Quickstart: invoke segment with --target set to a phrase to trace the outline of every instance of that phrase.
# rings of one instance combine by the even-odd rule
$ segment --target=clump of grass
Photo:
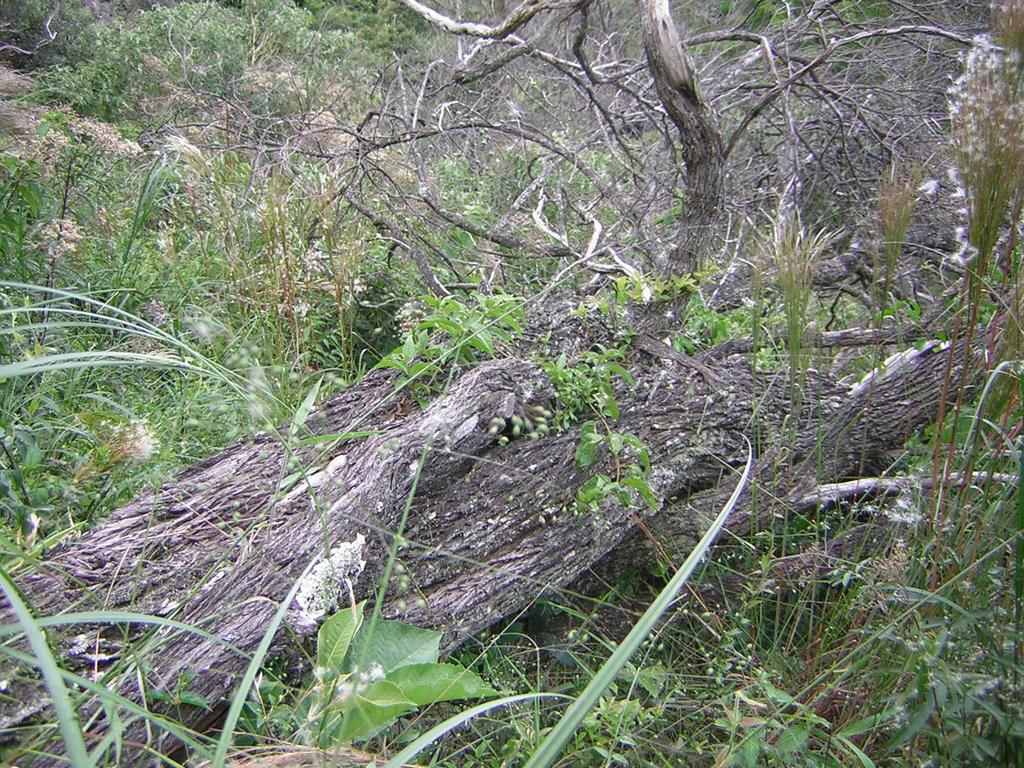
[[[994,309],[988,340],[988,363],[1009,359],[1020,350],[1020,321],[1014,310],[1020,306],[1020,292],[1015,257],[1015,234],[1024,204],[1024,108],[1021,50],[1012,46],[1021,34],[1024,15],[1018,0],[1004,0],[993,5],[996,38],[1006,41],[1011,47],[999,48],[988,38],[980,38],[966,57],[964,71],[951,90],[950,99],[955,160],[965,202],[966,224],[966,269],[961,290],[961,310],[952,333],[953,339],[972,345],[985,303]],[[937,433],[949,432],[946,442],[935,441],[935,476],[949,477],[959,436],[954,419],[953,428],[946,430],[948,401],[958,419],[965,412],[968,378],[978,363],[969,361],[958,377],[953,375],[953,344],[939,411]],[[931,516],[937,532],[945,517],[943,487],[938,483]],[[997,249],[1007,233],[1002,269],[992,269],[997,262]],[[999,296],[1007,292],[1012,296],[1007,306]],[[1000,392],[992,401],[1001,402],[1006,399]],[[936,584],[937,572],[933,568],[932,587]],[[967,471],[973,470],[973,460],[967,463]],[[1010,228],[1005,227],[1010,213]]]
[[[981,282],[987,274],[996,246],[1004,230],[1003,223],[1011,202],[1020,200],[1024,189],[1024,134],[1019,127],[1024,124],[1024,103],[1020,96],[1021,74],[1018,51],[1008,55],[987,40],[981,40],[968,54],[963,75],[955,82],[950,94],[955,159],[966,202],[969,275],[972,303],[976,301]],[[1017,34],[1008,30],[1007,35]]]
[[[813,279],[818,263],[834,238],[833,234],[823,231],[808,234],[797,214],[780,212],[776,220],[771,234],[764,247],[776,271],[776,281],[782,295],[786,325],[786,334],[790,366],[790,388],[794,402],[799,402],[802,380],[808,364],[804,349],[803,339],[808,325],[808,316],[813,290]]]
[[[883,310],[888,299],[910,222],[917,200],[917,189],[919,182],[919,175],[913,171],[901,175],[894,165],[881,186],[879,198],[879,223],[882,237],[880,265],[876,266],[876,286],[881,276],[877,302],[879,311]]]
[[[1024,0],[998,0],[992,4],[993,29],[998,41],[1010,54],[1018,65],[1022,64],[1021,57],[1024,53]]]
[[[404,293],[404,282],[393,273],[386,284],[378,278],[379,257],[388,247],[340,202],[345,181],[339,167],[307,165],[296,161],[266,170],[254,160],[228,152],[212,153],[179,136],[169,140],[166,153],[176,160],[185,188],[170,205],[174,248],[179,257],[205,254],[207,262],[220,267],[230,287],[226,297],[239,324],[261,329],[261,345],[274,364],[304,368],[322,366],[336,368],[343,379],[353,380],[385,352],[394,314],[386,310]],[[189,224],[198,217],[208,222],[208,232],[197,234]]]

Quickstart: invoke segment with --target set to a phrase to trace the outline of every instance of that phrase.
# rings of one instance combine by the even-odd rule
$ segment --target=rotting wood
[[[308,447],[289,451],[276,438],[261,434],[197,465],[167,485],[123,507],[101,526],[47,554],[37,569],[18,575],[18,583],[38,615],[97,608],[129,610],[164,616],[197,625],[243,651],[251,651],[295,579],[328,544],[366,535],[369,563],[356,592],[359,599],[372,596],[412,486],[417,463],[427,454],[402,541],[401,561],[414,587],[404,595],[392,584],[383,614],[443,631],[446,650],[524,608],[541,595],[566,588],[594,569],[608,577],[637,558],[655,529],[658,551],[684,556],[731,487],[755,419],[762,434],[780,434],[784,419],[804,426],[791,446],[761,447],[753,498],[749,492],[729,527],[735,534],[769,522],[822,484],[877,473],[884,455],[934,418],[948,349],[932,344],[903,357],[901,363],[850,390],[821,375],[808,375],[802,414],[789,414],[788,386],[781,375],[754,374],[742,357],[713,364],[714,390],[701,375],[669,360],[653,370],[635,366],[636,388],[621,396],[622,415],[614,430],[638,436],[648,447],[654,467],[649,484],[664,502],[657,510],[606,503],[600,513],[571,514],[576,491],[594,471],[615,472],[612,462],[583,471],[573,464],[577,436],[570,432],[499,446],[486,430],[490,417],[509,408],[549,402],[553,392],[538,366],[515,358],[487,362],[460,375],[445,393],[421,410],[402,400],[390,373],[378,371],[316,409],[308,424],[317,435],[373,428],[372,437],[340,441],[324,454]],[[182,674],[196,674],[190,688],[213,704],[214,714],[184,711],[185,724],[199,729],[213,722],[247,663],[238,653],[194,635],[164,636],[149,641],[150,685],[171,690]],[[47,699],[30,675],[10,682],[17,706],[3,705],[0,731],[43,713]],[[274,651],[287,653],[296,647],[293,634],[282,630]],[[305,466],[305,479],[283,488],[280,481]],[[54,638],[65,651],[78,629]],[[104,644],[118,634],[108,627],[101,634]],[[174,742],[151,744],[165,752]],[[953,352],[961,365],[965,350]]]

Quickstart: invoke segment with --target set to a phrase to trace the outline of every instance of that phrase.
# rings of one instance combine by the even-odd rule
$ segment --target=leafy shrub
[[[301,73],[297,78],[276,70],[283,59],[298,64],[309,63],[317,73],[316,61],[339,59],[349,47],[344,34],[316,31],[311,13],[273,0],[247,0],[239,10],[219,4],[192,2],[140,13],[128,18],[90,26],[73,44],[66,62],[39,73],[46,98],[70,104],[81,113],[113,120],[146,116],[154,123],[182,108],[200,109],[204,103],[221,97],[242,98],[258,115],[279,113],[283,102],[293,108],[298,91],[314,92]]]
[[[421,17],[394,0],[304,0],[301,4],[317,17],[319,23],[326,29],[349,33],[358,38],[360,51],[373,56],[389,56],[406,52],[414,47],[418,38],[425,32],[425,23]]]
[[[0,29],[3,33],[3,42],[14,47],[1,54],[17,67],[38,67],[61,60],[67,53],[69,47],[80,33],[92,22],[93,16],[83,0],[70,0],[56,4],[46,0],[0,0]]]

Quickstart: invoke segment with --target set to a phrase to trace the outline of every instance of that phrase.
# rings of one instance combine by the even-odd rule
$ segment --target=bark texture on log
[[[756,507],[749,492],[731,527],[740,532],[773,517],[820,485],[878,470],[881,458],[934,418],[949,350],[934,343],[892,362],[887,370],[851,389],[809,373],[801,413],[792,413],[785,376],[752,373],[746,357],[712,363],[716,389],[699,373],[669,360],[634,364],[636,387],[621,394],[622,415],[613,430],[636,435],[648,447],[654,467],[648,481],[663,502],[657,509],[606,502],[597,513],[571,514],[577,489],[596,472],[617,473],[612,456],[583,471],[573,463],[578,436],[570,432],[500,446],[486,428],[492,416],[507,417],[552,400],[551,386],[537,365],[514,358],[487,362],[458,376],[444,394],[422,409],[395,388],[395,376],[379,370],[324,404],[309,417],[310,430],[323,436],[372,429],[372,436],[301,447],[265,434],[234,446],[121,509],[99,527],[51,552],[35,571],[18,576],[19,585],[39,616],[92,608],[131,610],[170,617],[201,627],[238,650],[190,634],[164,635],[149,640],[150,685],[171,690],[182,674],[196,674],[190,687],[217,707],[228,699],[247,661],[242,653],[254,650],[278,606],[302,572],[332,545],[365,535],[368,565],[357,587],[357,598],[371,598],[411,496],[399,557],[413,585],[405,594],[390,584],[383,615],[444,630],[446,649],[528,605],[541,594],[573,584],[594,568],[608,576],[645,554],[653,529],[658,550],[684,556],[729,493],[746,454],[746,435],[784,435],[784,424],[795,430],[791,445],[759,444]],[[0,706],[0,731],[44,711],[47,698],[31,675],[11,682],[16,703]],[[210,716],[199,710],[183,713],[187,725],[201,727]],[[295,649],[293,633],[279,632],[277,650]],[[966,350],[953,350],[959,367]]]
[[[669,0],[636,0],[642,23],[642,37],[648,65],[657,94],[669,117],[678,131],[682,158],[686,168],[685,198],[686,216],[680,228],[668,272],[672,274],[687,274],[699,268],[709,248],[715,226],[720,222],[723,199],[725,160],[724,144],[717,122],[717,116],[702,96],[694,74],[694,66],[682,42],[671,13]]]

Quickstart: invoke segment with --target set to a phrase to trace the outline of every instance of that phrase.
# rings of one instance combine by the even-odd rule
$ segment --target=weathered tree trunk
[[[362,533],[367,539],[367,567],[355,591],[359,599],[372,597],[397,532],[401,534],[399,558],[412,584],[404,594],[397,581],[390,586],[383,614],[444,631],[446,649],[529,605],[540,595],[574,583],[596,566],[610,575],[635,556],[653,529],[659,552],[683,556],[731,490],[746,454],[746,435],[772,436],[758,449],[758,505],[752,508],[750,492],[731,526],[741,533],[824,484],[876,471],[882,457],[934,417],[948,354],[961,366],[965,352],[931,344],[851,390],[810,372],[802,414],[793,414],[782,374],[753,373],[745,356],[712,363],[715,388],[688,367],[642,355],[634,363],[636,387],[621,394],[622,415],[613,430],[635,435],[648,447],[653,465],[649,484],[663,501],[656,509],[606,502],[598,513],[572,514],[577,489],[596,471],[616,474],[611,458],[583,471],[574,465],[577,436],[571,432],[501,445],[488,431],[489,421],[551,402],[551,387],[537,365],[513,358],[488,362],[461,374],[445,392],[423,409],[395,389],[394,375],[378,370],[316,409],[306,425],[316,435],[372,430],[372,435],[298,447],[294,440],[263,434],[232,447],[115,512],[106,523],[49,553],[39,565],[15,577],[38,616],[99,608],[156,614],[200,626],[222,643],[194,634],[157,633],[144,648],[150,686],[172,690],[182,674],[195,674],[190,687],[214,705],[214,715],[188,707],[174,714],[195,728],[208,724],[228,698],[275,611],[305,568],[328,548]],[[45,712],[46,695],[32,675],[11,680],[12,701],[0,706],[0,732]],[[90,634],[89,650],[115,654],[114,637],[130,641],[139,632],[106,627]],[[296,649],[293,633],[279,631],[277,651]],[[71,627],[56,643],[66,651],[80,627]],[[793,430],[791,441],[783,440],[783,421]],[[124,760],[142,762],[145,755],[125,753]],[[165,752],[174,742],[150,745]]]
[[[725,158],[723,140],[717,122],[717,116],[701,95],[693,65],[682,43],[671,14],[670,0],[637,0],[642,22],[643,40],[649,69],[661,103],[678,131],[683,162],[687,168],[683,204],[687,213],[682,221],[668,271],[674,274],[684,274],[698,270],[709,249],[715,225],[721,220]]]

